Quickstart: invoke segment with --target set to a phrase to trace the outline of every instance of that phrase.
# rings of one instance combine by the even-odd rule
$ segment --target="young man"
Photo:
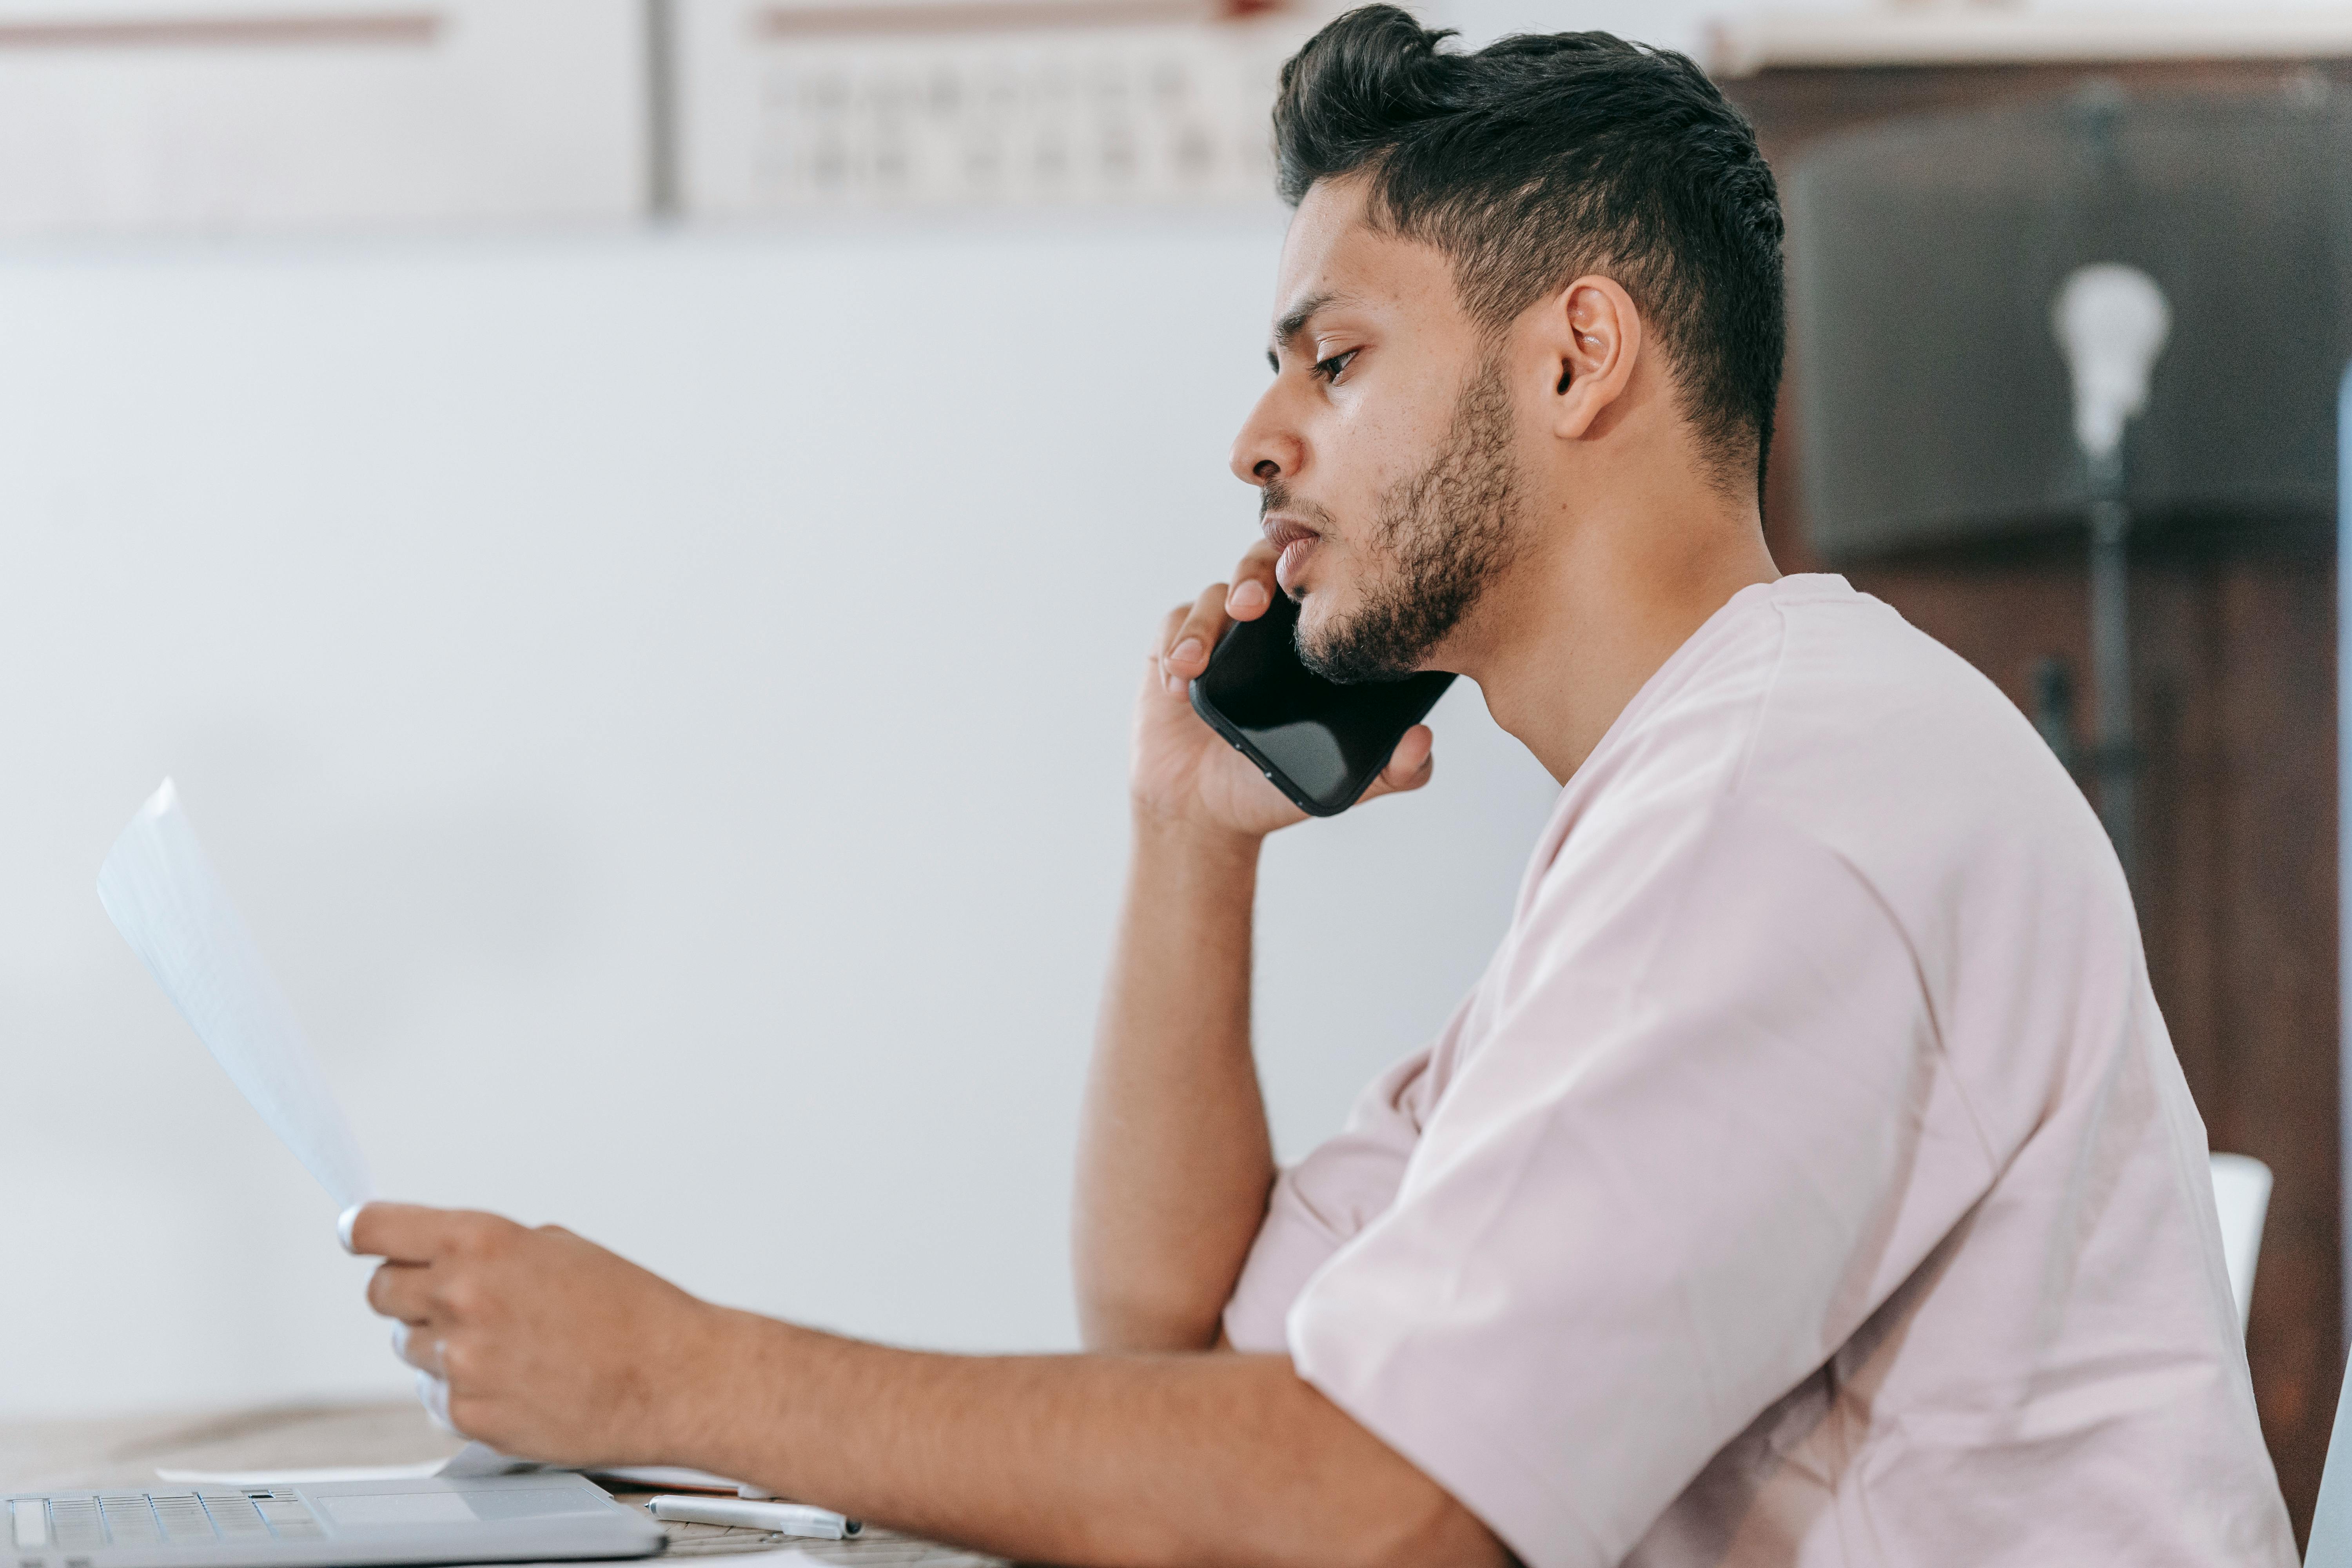
[[[1783,346],[1779,208],[1748,129],[1688,61],[1593,35],[1520,39],[1451,55],[1401,11],[1379,5],[1335,22],[1286,68],[1276,119],[1284,192],[1298,207],[1280,262],[1269,389],[1239,437],[1233,467],[1263,493],[1266,541],[1162,629],[1137,707],[1132,880],[1088,1103],[1076,1236],[1087,1355],[975,1359],[888,1350],[704,1304],[566,1232],[394,1205],[360,1213],[357,1248],[389,1258],[369,1289],[463,1429],[512,1452],[571,1461],[688,1463],[927,1535],[1065,1564],[1689,1564],[2293,1563],[2222,1271],[2202,1134],[2148,988],[2127,889],[2086,805],[2021,715],[1962,663],[1835,577],[1779,578],[1762,542],[1756,496]],[[1259,842],[1298,815],[1190,712],[1182,691],[1229,619],[1262,615],[1276,590],[1300,600],[1303,652],[1345,679],[1456,669],[1565,786],[1492,966],[1436,1044],[1373,1084],[1344,1133],[1288,1171],[1272,1163],[1249,1042],[1250,915]],[[1430,735],[1415,730],[1376,787],[1412,790],[1430,777]]]

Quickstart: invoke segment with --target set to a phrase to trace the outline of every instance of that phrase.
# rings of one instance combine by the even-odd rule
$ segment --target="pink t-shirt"
[[[1534,1568],[1634,1564],[2294,1565],[2288,1521],[2261,1435],[2221,1249],[2203,1131],[2153,997],[2126,884],[2084,799],[2013,705],[1960,659],[1836,576],[1797,576],[1738,592],[1644,686],[1561,794],[1489,970],[1435,1044],[1375,1082],[1342,1133],[1284,1173],[1224,1320],[1236,1348],[1288,1352],[1304,1377],[1445,1487]]]

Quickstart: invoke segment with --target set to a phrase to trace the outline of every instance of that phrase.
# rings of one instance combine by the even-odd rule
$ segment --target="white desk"
[[[62,1489],[152,1487],[157,1467],[223,1470],[410,1463],[445,1457],[459,1443],[436,1431],[415,1404],[268,1408],[204,1414],[0,1425],[0,1493]],[[821,1563],[867,1568],[1003,1568],[999,1560],[870,1529],[856,1540],[836,1542],[793,1540],[753,1531],[671,1523],[668,1557],[736,1555],[792,1546]]]

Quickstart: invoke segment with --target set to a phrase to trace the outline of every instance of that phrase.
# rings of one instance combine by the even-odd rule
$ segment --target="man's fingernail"
[[[1201,656],[1202,645],[1198,637],[1187,637],[1177,645],[1170,656],[1171,662],[1191,663]]]
[[[1269,601],[1264,584],[1255,580],[1250,580],[1236,585],[1230,594],[1230,607],[1235,610],[1246,610],[1264,607]]]

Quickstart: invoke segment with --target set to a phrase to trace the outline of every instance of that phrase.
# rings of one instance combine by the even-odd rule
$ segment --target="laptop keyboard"
[[[51,1549],[68,1552],[110,1547],[154,1546],[320,1538],[322,1530],[306,1504],[295,1496],[269,1491],[205,1490],[181,1493],[109,1492],[16,1498],[8,1503],[10,1538],[18,1553]]]

